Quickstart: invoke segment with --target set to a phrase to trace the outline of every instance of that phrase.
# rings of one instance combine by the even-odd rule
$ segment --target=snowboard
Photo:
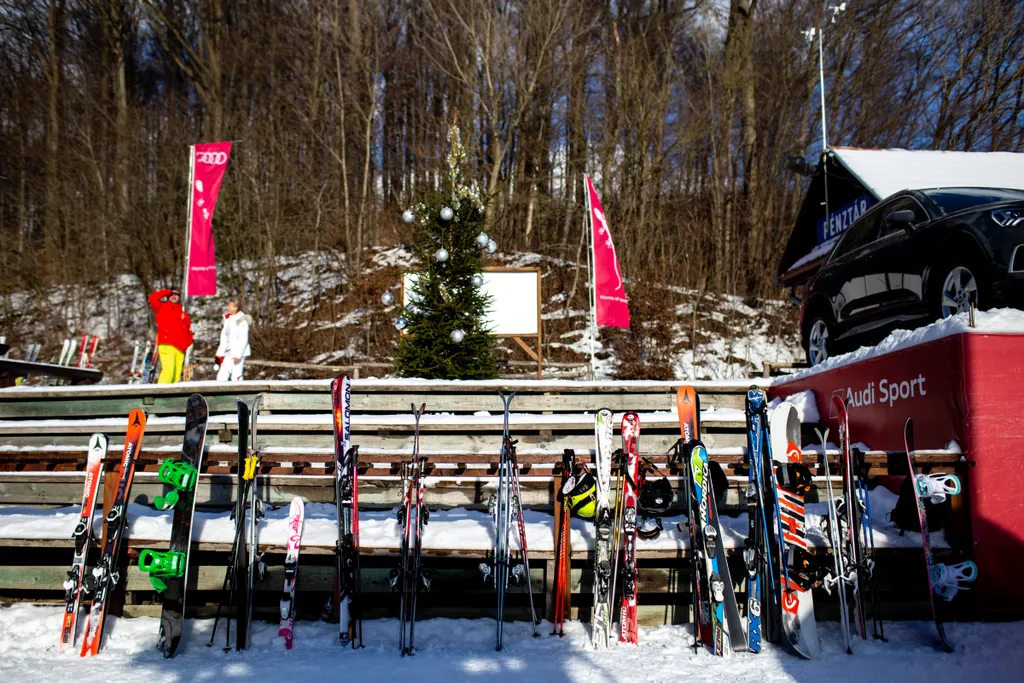
[[[301,540],[304,520],[304,505],[302,499],[298,497],[294,497],[291,502],[289,512],[287,549],[284,567],[285,572],[284,587],[280,602],[280,617],[279,636],[283,637],[286,649],[292,649],[295,608],[295,596]]]
[[[945,631],[944,624],[939,614],[935,600],[935,594],[933,582],[933,559],[930,542],[930,536],[924,502],[919,492],[913,461],[914,441],[913,420],[909,417],[905,424],[904,435],[908,466],[908,474],[912,479],[913,485],[909,488],[913,489],[921,530],[922,542],[928,586],[928,595],[932,613],[941,646],[947,652],[952,653],[954,650],[947,637]]]
[[[200,394],[192,394],[186,403],[185,430],[180,459],[169,458],[161,464],[159,479],[173,488],[164,496],[157,496],[154,502],[156,508],[162,510],[174,509],[169,548],[166,552],[142,551],[139,557],[139,569],[148,574],[162,601],[159,647],[166,658],[174,657],[180,644],[183,632],[188,576],[188,565],[195,508],[195,491],[203,459],[203,452],[207,428],[208,408],[206,400]]]
[[[147,419],[146,413],[138,408],[129,413],[125,443],[119,468],[117,489],[106,518],[106,531],[103,551],[98,564],[86,578],[85,585],[88,594],[92,596],[92,602],[86,625],[81,652],[81,657],[95,655],[101,648],[104,622],[110,595],[120,581],[120,559],[124,534],[127,528],[127,507],[138,454],[141,447]]]
[[[609,644],[611,629],[611,581],[612,577],[611,554],[611,542],[612,524],[610,504],[610,489],[612,454],[612,436],[613,432],[612,413],[610,409],[600,409],[595,418],[595,437],[596,443],[595,454],[596,502],[595,525],[594,606],[591,637],[594,647],[605,647]]]
[[[809,585],[798,586],[799,561],[808,553],[805,519],[805,502],[804,485],[788,483],[795,478],[776,476],[776,495],[778,500],[784,552],[783,581],[781,599],[783,631],[787,641],[799,655],[809,659],[816,659],[820,653],[820,645],[815,620],[812,593]],[[802,468],[808,483],[810,476],[802,464],[801,437],[801,424],[794,405],[784,402],[773,411],[770,418],[770,429],[773,459],[783,467]]]
[[[82,595],[82,586],[92,532],[92,523],[99,483],[107,450],[108,440],[104,434],[96,433],[90,438],[85,475],[85,481],[80,518],[72,535],[75,545],[75,552],[71,569],[68,573],[68,578],[63,585],[65,592],[65,611],[62,622],[62,628],[58,648],[61,652],[66,646],[74,644],[80,603]]]

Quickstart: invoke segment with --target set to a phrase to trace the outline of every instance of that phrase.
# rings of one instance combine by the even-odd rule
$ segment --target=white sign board
[[[483,273],[484,283],[480,290],[492,299],[486,312],[485,323],[493,335],[532,336],[539,334],[538,326],[540,321],[539,301],[540,273],[535,270],[511,271],[493,271],[485,270]],[[403,306],[408,306],[412,293],[412,287],[415,277],[413,273],[406,272],[403,276]]]

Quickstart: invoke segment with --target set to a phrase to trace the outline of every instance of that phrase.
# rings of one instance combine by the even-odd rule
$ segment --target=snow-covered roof
[[[1024,154],[1004,152],[969,152],[891,149],[876,150],[842,147],[833,147],[832,152],[857,179],[880,200],[905,189],[924,189],[944,187],[992,187],[1024,190]]]

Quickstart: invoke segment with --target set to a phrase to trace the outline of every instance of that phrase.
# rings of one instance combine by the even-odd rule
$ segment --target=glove
[[[215,359],[215,364],[218,369],[221,365],[222,365],[224,360],[224,356],[216,356]]]

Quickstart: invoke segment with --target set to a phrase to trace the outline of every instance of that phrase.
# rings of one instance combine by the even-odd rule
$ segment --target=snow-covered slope
[[[586,274],[578,276],[575,264],[530,253],[503,254],[495,265],[541,268],[544,360],[551,362],[588,362],[592,346],[597,354],[597,378],[626,377],[673,380],[728,379],[759,375],[764,361],[791,362],[802,357],[792,306],[782,301],[752,301],[655,284],[627,282],[634,320],[633,334],[605,328],[595,341],[588,326]],[[412,264],[412,254],[401,247],[370,249],[358,280],[348,281],[344,253],[316,252],[277,257],[264,262],[240,261],[220,264],[220,296],[191,300],[188,305],[196,336],[196,356],[212,357],[218,341],[224,305],[229,298],[240,297],[255,322],[252,333],[253,359],[343,365],[361,362],[390,363],[397,333],[392,324],[400,310],[397,304],[383,306],[379,297],[387,288],[398,298],[401,272]],[[12,346],[12,357],[22,357],[27,343],[43,343],[40,361],[56,360],[63,339],[97,334],[101,339],[98,357],[121,356],[117,362],[100,362],[98,366],[115,381],[125,376],[134,343],[152,341],[151,318],[143,287],[135,276],[119,275],[104,285],[85,287],[67,285],[0,297],[0,335],[6,335]],[[246,378],[292,378],[322,376],[328,374],[250,366],[246,370]],[[498,359],[525,360],[526,356],[511,339],[498,340]],[[198,366],[196,380],[214,377],[211,364]],[[387,376],[387,370],[363,369],[362,376]],[[646,366],[658,368],[653,374],[635,374]]]

